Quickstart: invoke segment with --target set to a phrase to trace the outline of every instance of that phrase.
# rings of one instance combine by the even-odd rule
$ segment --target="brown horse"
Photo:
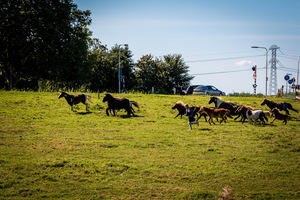
[[[185,106],[184,106],[185,104],[181,101],[179,101],[175,103],[172,107],[172,109],[176,109],[178,110],[178,114],[174,117],[174,119],[178,117],[180,114],[181,116],[181,120],[182,118],[182,114],[183,116],[186,112]]]
[[[133,101],[131,101],[126,98],[113,97],[111,94],[107,93],[106,93],[103,98],[102,102],[106,102],[108,103],[108,107],[106,110],[106,115],[109,116],[109,112],[107,111],[111,110],[109,111],[113,110],[115,116],[116,114],[117,113],[114,111],[119,111],[120,109],[124,109],[127,111],[127,115],[133,114],[134,116],[134,111],[132,107],[132,105],[137,106],[135,107],[139,108],[139,106],[137,102]]]
[[[283,120],[282,124],[283,123],[285,123],[285,125],[287,124],[287,120],[290,120],[291,119],[290,115],[285,114],[281,113],[280,113],[279,109],[275,108],[273,108],[271,112],[273,113],[275,117],[274,118],[272,122],[270,123],[273,123],[276,119],[281,120]]]
[[[249,106],[241,105],[240,105],[236,111],[236,114],[239,114],[241,116],[241,120],[239,121],[242,121],[243,124],[247,118],[246,116],[246,112],[249,110],[247,109],[252,110],[253,110],[253,108]]]
[[[185,104],[181,101],[179,101],[175,103],[172,107],[172,109],[176,109],[178,110],[178,114],[174,117],[174,119],[178,117],[180,114],[181,116],[181,120],[182,118],[182,114],[183,116],[186,112]],[[205,113],[198,115],[200,108],[201,107],[194,106],[190,106],[190,107],[193,111],[194,115],[197,116],[197,121],[202,117],[200,116],[204,116],[204,117],[207,122],[207,114]]]
[[[86,111],[90,111],[88,109],[88,105],[86,101],[86,100],[90,100],[88,101],[92,102],[91,100],[91,96],[86,94],[72,95],[70,95],[65,92],[61,92],[59,96],[58,95],[58,99],[62,98],[63,96],[71,107],[71,110],[74,111],[73,109],[73,105],[75,105],[81,103],[85,104],[86,106]]]
[[[209,117],[208,121],[211,126],[211,122],[215,123],[213,120],[213,118],[222,118],[222,121],[221,119],[220,124],[224,121],[226,123],[227,116],[231,118],[233,118],[230,115],[230,111],[227,109],[220,108],[220,109],[209,108],[204,106],[203,105],[200,109],[200,113],[201,113],[205,112]]]

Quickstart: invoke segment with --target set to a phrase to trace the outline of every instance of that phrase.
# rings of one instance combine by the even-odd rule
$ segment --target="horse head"
[[[108,100],[109,96],[112,96],[108,93],[106,93],[103,98],[102,101],[103,102],[109,101]]]
[[[58,95],[58,99],[63,98],[61,97],[66,97],[68,94],[64,92],[61,92],[59,96]]]
[[[263,105],[267,104],[268,100],[266,99],[264,99],[261,104],[262,105]]]
[[[177,108],[177,104],[174,104],[172,107],[172,109],[176,109]]]
[[[209,104],[210,104],[216,101],[216,97],[210,97],[210,99],[208,103]]]

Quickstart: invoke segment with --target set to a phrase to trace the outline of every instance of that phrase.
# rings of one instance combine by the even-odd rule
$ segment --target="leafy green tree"
[[[164,75],[165,83],[164,87],[167,91],[171,91],[174,88],[179,89],[186,88],[190,83],[190,82],[194,77],[188,75],[189,68],[184,61],[181,54],[170,54],[163,57],[164,59],[164,71],[165,71]]]
[[[90,51],[89,60],[92,66],[92,78],[91,89],[94,90],[105,91],[118,92],[118,79],[119,57],[119,49],[120,51],[120,66],[122,69],[122,73],[125,78],[125,89],[128,90],[132,89],[135,85],[135,78],[133,69],[134,65],[132,58],[132,54],[128,47],[123,48],[118,45],[116,45],[109,50],[109,52],[105,45],[104,47],[98,39],[93,39],[90,43]],[[123,81],[121,87],[123,90]]]
[[[0,44],[1,48],[0,61],[0,68],[2,76],[9,77],[9,67],[12,66],[15,86],[21,87],[24,82],[32,82],[31,86],[37,86],[37,80],[49,80],[55,82],[60,82],[69,87],[75,87],[86,82],[89,76],[89,66],[87,62],[88,50],[88,45],[87,40],[91,34],[87,26],[91,24],[90,11],[82,11],[78,10],[76,5],[70,0],[60,1],[62,0],[38,0],[34,1],[28,0],[20,0],[16,1],[8,0],[2,0],[0,8],[1,23],[0,26]]]
[[[163,83],[162,77],[163,73],[161,66],[161,62],[158,58],[154,59],[152,55],[150,54],[142,57],[135,65],[135,70],[137,81],[137,89],[143,90],[146,91],[151,91],[153,86],[156,89],[161,88],[161,87]]]
[[[181,55],[174,54],[172,55],[167,55],[160,59],[156,58],[154,59],[152,55],[146,55],[141,58],[135,65],[136,71],[136,76],[138,85],[138,89],[146,91],[150,91],[154,87],[156,91],[167,93],[171,93],[173,88],[179,89],[187,87],[190,83],[193,77],[188,75],[188,67],[183,60]]]

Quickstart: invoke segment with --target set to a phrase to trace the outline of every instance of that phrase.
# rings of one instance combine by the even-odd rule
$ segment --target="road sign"
[[[287,81],[291,78],[290,77],[289,75],[285,75],[284,79]]]

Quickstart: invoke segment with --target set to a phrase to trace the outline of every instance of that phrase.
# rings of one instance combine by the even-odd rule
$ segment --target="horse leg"
[[[260,116],[261,123],[264,124],[265,124],[265,122],[263,116]]]
[[[88,109],[88,105],[89,104],[85,103],[86,107],[86,111],[90,111]]]
[[[119,110],[113,109],[114,116],[116,116],[118,111]]]
[[[130,116],[131,112],[131,109],[130,108],[126,108],[127,114],[128,115]]]
[[[289,115],[289,110],[288,109],[284,110],[287,112],[285,113]]]
[[[174,119],[178,117],[180,114],[179,112],[174,118]]]
[[[249,117],[248,119],[248,123],[251,125],[253,125],[253,123],[251,119]]]
[[[234,117],[234,120],[238,119],[241,115],[240,113],[235,119]]]
[[[108,110],[110,110],[110,108],[107,108],[106,111],[106,115],[109,116],[109,114]]]
[[[275,116],[271,123],[272,123],[276,120]]]
[[[215,122],[213,121],[213,117],[209,117],[211,118],[207,121],[210,121],[214,123],[215,126]],[[210,124],[211,126],[211,123]]]
[[[213,117],[211,121],[215,124],[213,125],[217,124],[213,121]]]
[[[73,107],[73,103],[71,106],[71,111],[73,111],[74,113]]]

